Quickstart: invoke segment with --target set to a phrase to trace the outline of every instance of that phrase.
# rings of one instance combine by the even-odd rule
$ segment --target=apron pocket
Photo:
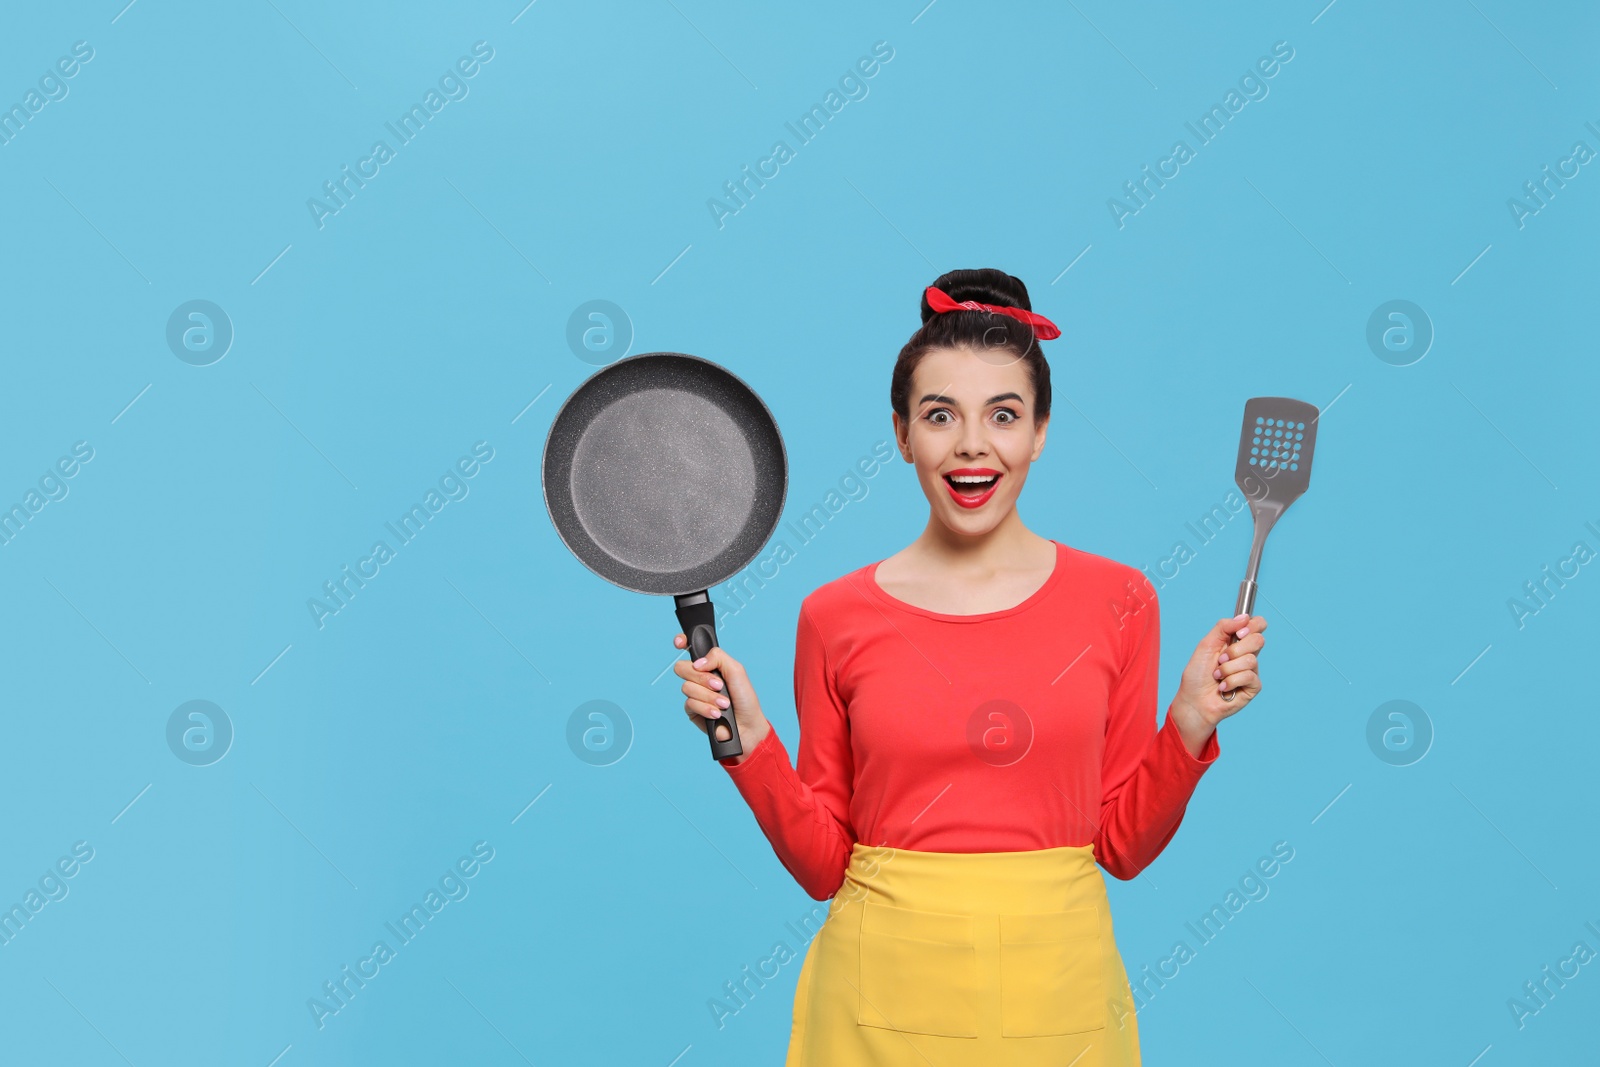
[[[859,940],[858,1024],[897,1031],[947,1037],[976,1038],[978,987],[972,917],[903,909],[864,901]]]
[[[1064,911],[1000,916],[1000,954],[1002,1030],[1003,1037],[1030,1037],[1071,1035],[1105,1028],[1107,1011],[1099,912],[1096,906]]]

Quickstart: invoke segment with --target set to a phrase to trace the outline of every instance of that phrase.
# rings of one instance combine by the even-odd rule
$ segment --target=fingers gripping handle
[[[714,621],[714,607],[705,592],[676,598],[676,615],[683,632],[687,638],[691,661],[704,657],[717,643]],[[743,753],[730,693],[720,671],[712,671],[723,683],[722,693],[729,698],[730,706],[720,718],[706,720],[712,757],[717,760],[739,756]],[[725,724],[730,734],[727,740],[717,740],[718,724]]]
[[[1241,614],[1248,615],[1253,613],[1253,606],[1258,587],[1257,582],[1247,577],[1241,584],[1234,615],[1237,616]],[[1235,690],[1230,689],[1223,693],[1223,700],[1231,702],[1235,696]]]

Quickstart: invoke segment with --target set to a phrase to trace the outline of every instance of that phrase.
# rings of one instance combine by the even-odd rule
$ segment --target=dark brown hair
[[[900,351],[891,378],[891,406],[904,420],[910,417],[909,396],[913,372],[925,353],[936,348],[969,348],[981,351],[1000,349],[1007,350],[1026,363],[1035,395],[1034,419],[1041,421],[1049,416],[1051,395],[1049,368],[1032,327],[1010,317],[991,312],[965,309],[946,313],[933,312],[924,293],[921,300],[921,325]],[[994,268],[949,271],[931,283],[958,302],[969,301],[1032,310],[1026,287],[1020,279]]]

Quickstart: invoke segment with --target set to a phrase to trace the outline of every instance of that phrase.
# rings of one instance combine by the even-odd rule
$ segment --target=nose
[[[986,428],[982,422],[969,420],[964,423],[956,449],[958,455],[969,459],[987,456],[987,443]]]

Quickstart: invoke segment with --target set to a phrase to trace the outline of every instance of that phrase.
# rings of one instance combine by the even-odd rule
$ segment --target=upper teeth
[[[993,479],[995,475],[950,475],[951,480],[958,482],[975,483],[988,481]]]

